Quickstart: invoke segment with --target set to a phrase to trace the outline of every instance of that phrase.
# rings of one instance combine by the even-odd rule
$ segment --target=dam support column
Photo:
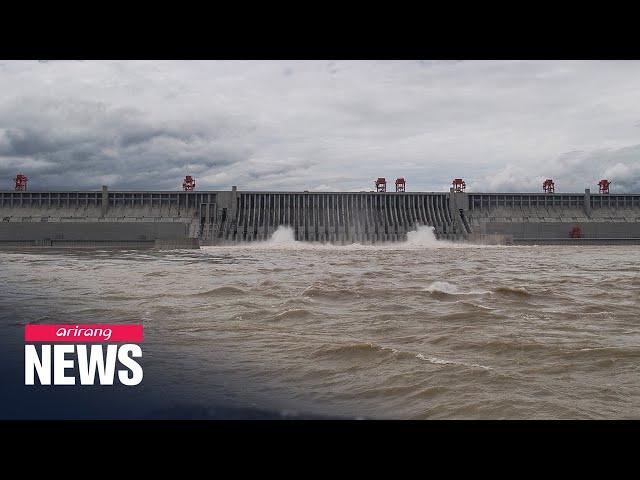
[[[238,219],[239,221],[238,203],[238,199],[237,186],[233,185],[231,193],[230,218],[230,226],[229,233],[227,233],[227,240],[236,241],[235,234],[236,230],[239,230]]]
[[[455,227],[455,234],[465,237],[471,232],[470,226],[468,224],[465,220],[465,213],[468,209],[468,195],[464,192],[456,192],[454,188],[450,188],[449,197],[449,202],[450,210],[453,216],[452,220]]]
[[[230,207],[231,215],[231,219],[236,222],[237,208],[237,201],[238,195],[237,190],[237,186],[232,186],[231,197],[231,203]]]
[[[107,215],[109,206],[108,187],[104,185],[102,187],[101,209],[101,217],[103,218]]]
[[[584,201],[584,209],[587,216],[590,217],[591,215],[591,209],[590,194],[590,190],[588,187],[586,190],[585,188]]]

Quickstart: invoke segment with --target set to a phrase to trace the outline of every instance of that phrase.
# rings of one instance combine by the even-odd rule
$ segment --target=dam
[[[224,245],[267,240],[281,226],[291,227],[297,241],[372,244],[407,240],[407,233],[423,225],[432,226],[437,239],[486,243],[527,244],[597,244],[640,243],[640,194],[592,194],[588,188],[582,193],[469,193],[451,188],[449,192],[294,192],[239,191],[235,186],[229,191],[112,191],[105,186],[96,191],[0,191],[0,247],[58,247],[197,248],[202,245]]]

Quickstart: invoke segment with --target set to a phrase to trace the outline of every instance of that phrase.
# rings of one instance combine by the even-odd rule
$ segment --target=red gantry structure
[[[546,193],[554,193],[555,191],[555,185],[553,180],[551,179],[546,179],[543,183],[543,191]]]
[[[606,179],[603,179],[598,182],[599,187],[599,193],[602,194],[610,194],[609,190],[611,182],[610,181]]]
[[[466,182],[459,178],[457,178],[452,181],[452,185],[454,190],[454,192],[464,192],[466,188]]]
[[[395,180],[395,184],[396,192],[405,192],[406,190],[406,182],[404,178],[400,177]]]
[[[386,192],[386,179],[383,177],[379,177],[375,182],[376,192]]]
[[[195,184],[196,186],[195,180],[192,176],[188,175],[184,178],[183,185],[183,190],[186,191],[193,191],[195,188]]]
[[[15,181],[15,190],[18,191],[26,191],[27,189],[27,184],[28,180],[27,176],[24,175],[20,173],[16,176]]]

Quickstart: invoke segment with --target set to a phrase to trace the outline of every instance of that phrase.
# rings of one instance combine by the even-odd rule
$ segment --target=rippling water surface
[[[436,242],[427,231],[416,232],[406,243],[387,246],[316,246],[293,242],[289,231],[281,230],[270,242],[237,247],[207,247],[197,251],[0,251],[0,300],[6,312],[20,310],[22,317],[37,322],[83,322],[142,321],[145,326],[145,370],[163,371],[163,378],[200,386],[197,401],[207,404],[207,391],[239,404],[328,415],[385,418],[640,418],[640,246],[557,246],[499,247],[465,246]],[[5,315],[1,320],[9,325],[13,317]]]

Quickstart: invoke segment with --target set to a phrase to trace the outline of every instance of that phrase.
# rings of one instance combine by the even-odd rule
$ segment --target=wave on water
[[[482,295],[490,292],[487,291],[477,291],[473,290],[469,291],[464,291],[458,286],[445,281],[434,281],[429,286],[424,288],[424,290],[436,296],[444,296],[467,295]]]
[[[444,281],[435,281],[423,289],[425,291],[435,295],[449,295],[453,296],[458,295],[475,295],[498,294],[507,296],[526,297],[531,296],[531,294],[524,286],[500,286],[490,291],[488,290],[464,290],[457,285]]]
[[[331,300],[352,300],[360,297],[361,295],[354,290],[342,288],[343,289],[336,288],[332,288],[314,284],[306,288],[301,294],[303,297],[324,299]]]
[[[320,357],[347,357],[352,358],[356,357],[365,358],[378,355],[382,355],[381,360],[387,355],[396,356],[399,358],[416,358],[437,365],[450,365],[476,369],[489,370],[494,370],[490,367],[474,363],[469,363],[461,361],[447,360],[432,356],[427,356],[421,353],[414,353],[406,351],[402,351],[388,346],[384,346],[370,342],[355,343],[336,345],[325,345],[315,351],[313,356]]]
[[[510,296],[514,296],[525,297],[530,296],[530,294],[525,287],[514,287],[504,286],[502,287],[498,287],[493,291],[496,293]]]
[[[432,283],[427,287],[425,287],[425,291],[434,294],[440,294],[455,295],[461,293],[459,287],[455,285],[445,281],[437,281]]]
[[[368,342],[364,342],[360,343],[354,343],[334,345],[325,345],[321,347],[314,352],[314,356],[319,357],[353,357],[374,355],[382,352],[391,354],[398,353],[398,351],[388,347],[384,347],[374,343]]]
[[[212,296],[218,296],[239,295],[243,295],[247,293],[242,289],[238,287],[228,285],[217,287],[206,291],[198,292],[191,295],[194,296],[203,296],[207,297]]]
[[[291,319],[298,320],[305,319],[313,315],[311,311],[304,309],[296,308],[298,309],[289,309],[281,312],[271,317],[272,320],[287,320]]]
[[[426,361],[433,364],[440,365],[450,365],[461,366],[471,368],[477,368],[485,370],[492,370],[492,368],[490,367],[478,364],[447,360],[434,357],[428,357],[420,353],[415,356],[419,359]]]
[[[496,294],[511,297],[525,298],[531,296],[531,294],[524,286],[500,286],[490,291],[488,290],[464,290],[457,285],[444,281],[435,281],[423,289],[425,291],[436,297],[447,297],[469,295],[477,295]],[[491,308],[482,306],[482,308]]]

